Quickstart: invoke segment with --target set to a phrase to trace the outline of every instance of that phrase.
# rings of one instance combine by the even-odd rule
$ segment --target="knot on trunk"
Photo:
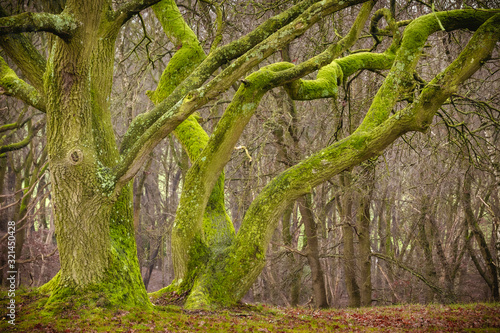
[[[68,161],[73,165],[77,165],[81,163],[83,160],[83,152],[79,149],[73,149],[72,151],[71,149],[67,156]]]

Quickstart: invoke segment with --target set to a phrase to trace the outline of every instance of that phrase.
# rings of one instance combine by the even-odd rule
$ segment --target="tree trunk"
[[[465,176],[463,198],[462,197],[465,213],[465,219],[478,245],[488,272],[488,279],[485,279],[490,289],[493,300],[497,302],[500,300],[499,289],[499,284],[498,273],[496,265],[483,233],[481,230],[472,210],[471,198],[472,184],[472,175],[468,171]],[[472,252],[470,256],[473,256]]]
[[[349,188],[351,183],[350,178],[352,173],[348,172],[344,172],[341,176],[341,181],[344,192],[342,199],[342,205],[341,214],[343,221],[342,232],[343,230],[343,247],[344,251],[343,255],[344,277],[349,298],[349,307],[359,307],[361,304],[361,300],[360,289],[357,283],[356,276],[356,264],[354,248],[354,234],[352,222],[352,190]]]
[[[46,306],[56,307],[67,301],[70,295],[76,296],[79,302],[100,305],[139,305],[149,307],[150,303],[143,285],[138,264],[134,235],[132,196],[130,185],[125,185],[118,196],[113,195],[115,183],[109,176],[111,168],[119,162],[119,158],[109,110],[109,97],[111,92],[114,46],[117,30],[99,29],[102,20],[108,19],[101,15],[103,2],[97,0],[81,3],[68,2],[66,9],[74,14],[76,19],[83,23],[70,40],[55,39],[48,62],[45,77],[45,88],[47,99],[47,143],[56,231],[61,267],[60,272],[40,290],[51,294]]]
[[[306,252],[309,265],[311,269],[313,293],[314,297],[314,303],[316,308],[327,308],[328,304],[326,294],[324,275],[319,256],[319,246],[316,223],[313,215],[310,194],[302,196],[298,199],[299,207],[301,213],[307,239],[307,247]]]
[[[421,212],[418,223],[418,240],[420,245],[423,252],[424,263],[425,271],[427,278],[433,283],[435,283],[437,279],[437,272],[436,272],[433,258],[432,245],[428,240],[426,227],[428,223],[429,216],[428,215],[429,205],[434,203],[428,197],[424,197],[421,206],[422,211]],[[433,302],[435,293],[433,289],[429,287],[425,294],[425,302],[428,303]]]
[[[290,281],[290,302],[291,306],[297,306],[299,302],[301,286],[302,266],[298,267],[298,260],[297,255],[291,251],[287,253],[286,261],[286,265],[289,269],[289,273],[288,278]],[[293,213],[293,209],[296,204],[291,204],[285,211],[283,215],[282,222],[282,228],[283,242],[286,246],[291,247],[292,245],[292,234],[290,230],[292,223]]]
[[[149,262],[147,266],[143,281],[145,288],[147,289],[149,284],[152,273],[153,270],[157,260],[156,259],[158,255],[160,249],[162,245],[162,241],[161,236],[157,241],[158,244],[155,247],[154,251],[150,251]]]
[[[374,184],[374,174],[375,172],[374,165],[364,165],[365,169],[363,172],[366,178],[362,180],[363,184],[362,186],[360,202],[358,211],[359,241],[359,264],[361,269],[360,272],[360,296],[361,306],[371,306],[372,300],[371,258],[370,221],[371,223],[370,210],[371,200]]]

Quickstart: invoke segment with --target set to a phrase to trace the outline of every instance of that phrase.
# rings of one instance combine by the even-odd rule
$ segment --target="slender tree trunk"
[[[385,240],[383,246],[384,254],[392,258],[394,257],[393,242],[393,238],[391,226],[392,218],[392,206],[394,202],[392,195],[388,200],[388,201],[384,203],[386,211],[385,222],[385,233],[383,239]],[[394,270],[393,266],[388,262],[384,262],[387,272],[387,281],[391,290],[391,303],[394,304],[397,302],[397,295],[394,289]]]
[[[144,170],[140,176],[134,179],[133,211],[134,229],[136,236],[136,240],[137,254],[139,262],[139,266],[141,269],[144,258],[143,247],[142,235],[141,228],[142,230],[141,217],[141,202],[143,194],[144,187],[148,173],[147,171],[151,165],[152,158],[149,158],[145,165]],[[148,284],[145,284],[146,289]]]
[[[160,239],[156,242],[159,243],[155,246],[154,250],[150,251],[149,262],[146,269],[143,280],[145,287],[147,290],[149,284],[152,273],[153,270],[157,261],[158,254],[162,244],[162,241],[161,236]]]
[[[427,278],[433,283],[435,283],[437,279],[437,274],[434,263],[432,250],[432,246],[428,239],[426,227],[428,218],[428,210],[430,209],[429,205],[433,203],[426,197],[424,197],[421,207],[422,212],[421,212],[418,224],[419,231],[418,236],[419,243],[423,252],[424,258],[424,265]],[[425,294],[425,303],[433,302],[435,293],[433,289],[429,288]]]
[[[307,248],[306,250],[308,262],[311,269],[313,293],[314,297],[314,303],[316,308],[327,308],[328,304],[326,294],[324,275],[319,256],[319,246],[316,223],[313,216],[310,194],[302,196],[298,199],[299,207],[304,225],[305,232],[307,239]]]
[[[371,258],[371,250],[370,227],[371,220],[370,213],[370,208],[374,182],[374,165],[367,165],[363,173],[367,178],[363,180],[360,203],[358,211],[359,241],[359,264],[361,269],[360,272],[360,296],[361,306],[371,306],[372,298]]]
[[[493,300],[498,302],[500,300],[499,289],[499,284],[498,273],[496,265],[483,233],[479,226],[472,210],[471,200],[472,182],[472,175],[468,172],[465,177],[464,185],[463,200],[466,221],[479,247],[488,272],[488,280],[485,279],[487,283],[490,281],[489,285]]]
[[[361,300],[360,289],[356,280],[356,271],[354,245],[354,227],[352,224],[352,195],[350,189],[349,189],[351,182],[350,178],[351,176],[350,172],[344,172],[341,176],[341,181],[344,192],[342,199],[342,207],[341,214],[343,221],[343,227],[342,225],[343,234],[344,254],[343,252],[344,259],[343,263],[344,267],[344,277],[349,298],[349,307],[359,307],[361,304]]]
[[[6,201],[4,196],[4,190],[5,182],[7,167],[7,159],[5,154],[4,156],[0,156],[0,232],[2,235],[8,231],[7,227],[8,225],[8,215],[6,209],[4,209],[4,204]],[[0,267],[4,267],[7,263],[7,256],[3,255],[0,258]],[[0,286],[4,286],[4,272],[5,268],[0,270]],[[5,247],[0,245],[0,249],[6,253]]]
[[[287,255],[286,265],[289,269],[289,273],[288,278],[290,281],[290,302],[291,306],[297,306],[299,303],[301,284],[300,284],[302,272],[302,267],[298,268],[298,258],[296,258],[297,255],[292,252],[288,252]],[[291,204],[285,211],[283,215],[282,222],[282,228],[283,242],[286,246],[291,247],[292,245],[292,235],[291,230],[294,204]]]

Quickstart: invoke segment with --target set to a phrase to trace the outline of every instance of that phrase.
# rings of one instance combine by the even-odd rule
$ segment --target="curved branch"
[[[14,71],[10,68],[0,55],[0,95],[6,95],[15,97],[21,100],[39,110],[45,113],[45,101],[42,95],[32,86],[28,84],[24,81],[18,78]]]
[[[52,33],[65,40],[70,39],[74,31],[78,26],[75,20],[71,16],[63,14],[37,13],[27,12],[16,15],[0,18],[0,35],[3,35],[15,33],[30,32],[44,31]]]
[[[420,58],[423,47],[429,35],[437,31],[441,30],[440,26],[442,25],[449,31],[465,28],[475,30],[488,19],[499,11],[497,10],[484,11],[474,10],[453,10],[453,11],[434,13],[419,17],[412,22],[405,30],[400,49],[390,71],[376,95],[368,111],[362,124],[356,131],[367,131],[376,127],[386,120],[392,111],[400,95],[405,92],[410,91],[413,87],[413,74]],[[440,20],[436,20],[436,14]]]
[[[180,47],[171,59],[161,76],[157,89],[153,92],[148,90],[147,94],[154,103],[164,100],[186,77],[196,69],[206,56],[195,34],[184,20],[174,0],[166,0],[152,7],[163,28],[165,33],[174,45]],[[224,201],[224,173],[219,176],[218,182],[213,190],[204,213],[204,240],[210,248],[223,248],[233,240],[235,233],[234,227],[226,211]],[[176,127],[174,132],[192,162],[196,161],[202,150],[206,147],[209,137],[198,121],[195,115],[191,115]]]
[[[228,161],[240,136],[256,109],[262,96],[269,90],[283,83],[275,79],[275,76],[295,65],[284,62],[266,66],[246,77],[218,124],[206,147],[188,172],[177,213],[175,227],[172,234],[172,243],[180,244],[179,248],[192,248],[197,240],[195,236],[200,231],[203,213],[211,190],[217,178]],[[184,279],[188,262],[190,258],[188,253],[180,253],[174,257],[174,265],[177,279]],[[203,293],[192,292],[186,303],[186,307],[195,307],[204,302],[201,298]],[[335,57],[339,55],[353,43],[355,38],[348,42],[341,41],[342,48],[332,47],[330,56]],[[365,23],[373,6],[373,2],[368,2],[363,7],[358,17]],[[364,24],[353,25],[352,31],[348,36],[359,34]],[[325,86],[330,86],[329,78],[319,78],[317,83]],[[315,62],[308,62],[308,69],[311,73],[316,67]],[[287,81],[289,76],[281,76],[282,80]],[[336,81],[332,84],[336,88]]]
[[[45,72],[46,62],[42,56],[27,37],[21,34],[0,35],[0,45],[8,56],[17,66],[34,87],[40,91],[43,91],[43,73]],[[1,6],[0,8],[0,17],[8,16]]]
[[[267,184],[248,209],[234,242],[216,262],[211,262],[208,269],[216,273],[203,283],[206,290],[214,290],[210,297],[221,300],[225,304],[229,304],[242,297],[252,284],[264,267],[266,250],[281,215],[286,207],[294,200],[335,175],[381,153],[388,146],[406,132],[416,129],[414,115],[427,114],[434,114],[451,91],[444,92],[427,85],[422,92],[423,100],[384,120],[380,119],[378,126],[373,126],[372,120],[366,117],[360,127],[364,126],[365,130],[355,132],[346,138],[320,151],[283,172]],[[485,59],[477,58],[470,53],[478,49],[478,41],[484,40],[480,48],[484,47],[483,56],[492,51],[500,33],[498,18],[494,17],[478,30],[464,50],[469,62],[480,64]],[[466,77],[457,68],[464,63],[460,59],[450,65],[442,76],[455,85],[461,84]],[[397,53],[408,55],[407,50],[402,47]],[[225,287],[212,289],[214,283]],[[233,274],[224,274],[229,270]],[[463,70],[469,74],[469,69]]]
[[[133,0],[135,1],[130,1],[126,3],[117,9],[112,15],[112,19],[116,24],[120,26],[124,24],[135,15],[136,15],[143,10],[161,1],[162,0]]]
[[[34,135],[35,134],[31,124],[31,120],[28,123],[28,135],[22,140],[18,142],[10,144],[4,146],[0,146],[0,157],[5,153],[11,151],[18,150],[27,146],[31,141]]]
[[[294,96],[294,85],[298,85],[302,84],[304,80],[296,80],[310,73],[311,69],[323,71],[325,75],[318,73],[317,79],[326,78],[329,83],[335,83],[339,79],[343,79],[339,76],[337,65],[331,65],[335,68],[328,68],[332,61],[342,54],[346,49],[350,48],[359,37],[369,15],[376,1],[368,1],[361,9],[353,25],[348,34],[337,43],[331,45],[323,52],[303,62],[296,66],[292,66],[275,74],[271,84],[276,85],[284,85],[289,89],[289,93],[292,93],[292,99]],[[341,76],[346,77],[353,73],[347,73],[346,69],[342,68]],[[319,96],[319,98],[326,97],[333,97],[337,92],[332,90],[328,96]],[[295,95],[295,99],[310,99],[303,96]],[[285,84],[292,83],[287,87]],[[304,84],[315,84],[313,82]],[[391,45],[390,50],[393,50]]]
[[[117,189],[133,177],[147,157],[150,151],[181,122],[185,119],[199,107],[205,104],[211,99],[218,96],[252,68],[282,47],[305,32],[315,23],[324,16],[334,12],[364,1],[360,0],[355,0],[340,2],[330,0],[321,2],[311,6],[292,22],[279,30],[241,56],[205,86],[191,92],[184,97],[178,96],[179,88],[175,89],[169,97],[158,105],[147,115],[143,115],[135,119],[133,126],[145,134],[138,136],[132,137],[135,130],[131,128],[128,132],[128,137],[124,138],[124,149],[130,148],[115,169],[115,178],[118,185]],[[183,82],[194,79],[199,84],[204,81],[199,77],[200,73],[197,70]],[[210,56],[199,66],[203,67],[209,59],[214,60]],[[161,117],[153,123],[151,122],[157,115]],[[172,105],[172,98],[176,98],[176,104]],[[180,89],[186,89],[184,83]]]
[[[171,94],[156,107],[152,110],[137,117],[131,124],[124,137],[120,150],[122,153],[126,153],[132,146],[136,140],[164,114],[170,110],[177,103],[191,90],[199,88],[219,67],[244,54],[249,50],[267,38],[281,28],[287,25],[295,19],[309,7],[320,0],[308,0],[303,1],[287,10],[267,20],[251,32],[245,36],[213,51]]]
[[[381,9],[377,10],[372,18],[370,25],[370,32],[378,45],[381,41],[378,37],[378,35],[391,33],[395,38],[400,39],[400,35],[398,29],[398,24],[395,20],[393,15],[390,10],[386,8]],[[388,25],[388,30],[382,32],[378,28],[378,22],[383,18],[385,18]],[[399,44],[399,40],[397,41]]]
[[[473,74],[490,58],[492,50],[500,38],[500,12],[486,20],[474,34],[464,49],[460,54],[443,72],[438,75],[425,86],[417,101],[412,106],[414,109],[414,126],[413,130],[424,131],[428,128],[439,107],[457,90],[459,86]],[[447,28],[446,24],[443,25]]]
[[[420,280],[430,288],[436,293],[440,295],[443,295],[444,293],[442,289],[434,284],[423,276],[423,275],[419,273],[415,270],[405,265],[405,264],[398,260],[384,254],[380,253],[371,253],[371,256],[373,256],[396,265],[397,266],[408,272]]]

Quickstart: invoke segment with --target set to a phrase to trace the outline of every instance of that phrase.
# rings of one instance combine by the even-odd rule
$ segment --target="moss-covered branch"
[[[315,80],[310,80],[298,79],[287,85],[285,87],[290,97],[295,100],[312,100],[322,98],[333,98],[337,97],[338,91],[338,85],[346,78],[361,70],[384,70],[390,68],[395,58],[395,55],[391,49],[381,54],[364,52],[353,54],[333,61],[319,70]]]
[[[287,206],[298,197],[309,192],[316,186],[339,173],[381,153],[389,145],[406,132],[416,129],[414,116],[426,112],[435,112],[444,100],[441,91],[428,86],[421,92],[425,102],[416,102],[415,106],[404,110],[383,121],[377,126],[367,126],[365,130],[355,132],[347,138],[335,143],[285,171],[271,181],[252,203],[247,212],[234,242],[217,261],[213,261],[208,269],[210,273],[205,276],[203,287],[211,299],[222,304],[229,305],[244,295],[263,268],[267,246],[277,225],[279,218]],[[491,19],[479,30],[463,52],[470,55],[473,50],[477,50],[477,42],[486,38],[485,53],[491,52],[498,38],[499,25],[497,19]],[[460,60],[449,66],[450,74],[447,78],[452,82],[460,83],[459,79],[466,77],[459,71],[452,70],[460,64]],[[469,56],[468,61],[479,64],[484,60]],[[400,54],[406,51],[403,47],[397,52]],[[437,101],[430,105],[428,101]],[[497,39],[490,35],[495,35]]]
[[[490,17],[494,15],[496,11],[458,10],[435,13],[422,16],[415,20],[405,29],[402,43],[391,70],[378,91],[362,123],[356,131],[367,131],[377,126],[387,119],[401,94],[410,90],[413,86],[413,74],[420,58],[423,47],[429,35],[442,29],[440,27],[441,23],[448,31],[464,28],[475,30]]]
[[[250,49],[267,38],[281,28],[287,25],[295,19],[310,6],[320,0],[308,0],[301,2],[287,10],[267,20],[251,32],[237,40],[215,50],[195,70],[156,108],[142,115],[135,119],[126,133],[120,150],[125,153],[141,135],[161,117],[172,108],[190,91],[198,88],[221,66],[242,55]]]
[[[72,35],[78,25],[76,21],[71,16],[63,14],[37,13],[26,12],[16,15],[0,18],[0,35],[10,34],[14,33],[31,32],[43,31],[52,33],[67,41]]]
[[[27,146],[31,141],[34,135],[34,131],[31,124],[31,120],[28,123],[28,133],[26,137],[22,140],[18,142],[2,146],[0,146],[0,156],[5,153],[11,151],[13,151],[21,149]]]
[[[148,95],[155,104],[169,96],[175,88],[179,84],[206,58],[205,54],[195,34],[186,23],[173,0],[165,0],[152,7],[169,39],[179,48],[170,61],[162,74],[157,89],[153,92],[148,92]],[[217,249],[221,249],[230,244],[235,234],[234,228],[225,209],[224,200],[224,177],[222,173],[217,180],[217,184],[212,191],[203,215],[203,225],[202,232],[204,245],[217,253]],[[197,120],[196,115],[191,115],[176,128],[174,133],[182,144],[193,164],[198,158],[201,152],[206,146],[209,137]],[[189,190],[189,184],[185,180],[183,188]],[[173,233],[173,243],[175,243],[175,227]],[[178,268],[174,266],[176,273]]]
[[[274,74],[271,84],[275,86],[284,84],[291,94],[294,95],[294,90],[298,91],[297,85],[301,85],[303,81],[296,79],[306,75],[315,70],[321,69],[329,64],[338,57],[346,50],[352,46],[359,37],[366,22],[376,1],[368,1],[361,8],[356,19],[347,35],[338,42],[331,45],[323,52],[303,62],[296,66],[292,66]],[[327,74],[328,71],[331,74],[335,73],[338,75],[336,70],[332,71],[325,67],[325,75],[317,74],[328,80],[329,84],[337,84],[338,78]],[[308,99],[301,96],[295,95],[296,99]],[[347,74],[342,73],[342,77],[347,77],[353,73]],[[305,83],[309,85],[314,83]],[[323,81],[325,85],[327,81]],[[328,89],[334,89],[330,87]]]
[[[164,0],[153,6],[155,14],[162,26],[165,33],[170,40],[178,49],[169,62],[161,77],[155,92],[146,92],[151,100],[156,104],[160,103],[170,95],[180,83],[187,78],[206,57],[196,35],[184,20],[178,8],[173,0]]]
[[[456,92],[460,85],[479,69],[490,57],[493,49],[500,38],[500,12],[487,20],[475,33],[464,49],[460,54],[443,72],[438,75],[425,86],[417,101],[412,104],[408,111],[414,115],[414,121],[412,130],[426,131],[438,109],[452,94]]]
[[[14,123],[7,124],[0,126],[0,133],[11,130],[19,128],[19,124],[17,123],[18,122]]]
[[[144,162],[151,149],[192,113],[211,99],[218,96],[248,71],[280,48],[308,30],[311,26],[324,16],[352,5],[367,1],[355,0],[338,2],[334,0],[329,0],[314,4],[289,24],[280,29],[241,56],[206,85],[185,95],[178,95],[188,86],[196,86],[202,83],[198,70],[205,70],[210,56],[200,65],[196,71],[192,74],[163,101],[146,115],[136,118],[124,139],[121,150],[125,155],[121,162],[115,169],[114,174],[118,185],[123,184],[130,180]],[[134,136],[140,132],[144,133],[138,137]]]
[[[275,79],[275,75],[279,75],[281,71],[289,69],[293,65],[289,63],[277,63],[265,67],[245,78],[244,83],[240,87],[218,124],[206,147],[187,174],[185,185],[177,213],[175,239],[177,246],[195,252],[200,246],[197,235],[202,231],[202,216],[208,197],[217,177],[227,163],[240,136],[257,107],[261,98],[267,91],[283,82]],[[189,308],[202,307],[210,303],[209,294],[205,291],[206,286],[206,277],[202,275],[196,282],[185,306]],[[180,272],[176,272],[182,280],[186,275],[189,267],[187,263],[190,259],[189,253],[178,253],[176,268],[181,268]],[[363,24],[368,19],[373,3],[370,2],[364,5],[360,15],[364,19]],[[340,54],[356,40],[352,38],[350,42],[341,41],[342,48],[333,48]],[[364,24],[354,25],[349,36],[358,35]],[[309,71],[314,71],[315,63],[309,62]],[[288,77],[284,76],[283,81],[287,81]]]
[[[45,60],[27,37],[22,34],[12,34],[0,36],[0,45],[10,59],[14,62],[24,75],[38,91],[43,91],[43,74],[45,71]],[[0,8],[0,17],[8,16],[1,6]]]
[[[10,68],[0,55],[0,95],[6,95],[15,97],[43,112],[45,112],[45,103],[44,99],[38,91],[33,87],[22,80],[18,78],[14,71]]]

